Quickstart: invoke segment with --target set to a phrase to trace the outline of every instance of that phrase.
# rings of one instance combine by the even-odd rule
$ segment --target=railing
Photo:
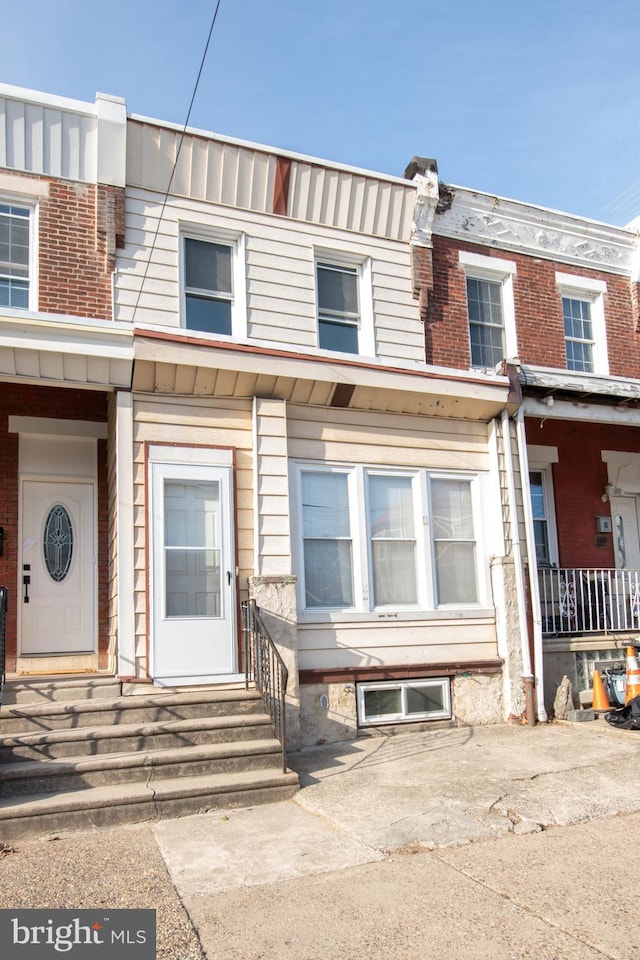
[[[614,633],[625,631],[640,631],[640,570],[630,570],[581,568],[539,568],[538,573],[542,618],[542,631],[545,636],[565,634]]]
[[[7,613],[8,591],[8,587],[0,587],[0,707],[2,704],[3,692],[5,680],[6,666],[6,621]]]
[[[286,703],[285,699],[288,679],[288,670],[269,633],[259,613],[256,603],[252,600],[242,602],[242,615],[245,651],[245,683],[247,688],[251,679],[260,693],[271,718],[275,735],[281,743],[283,772],[287,772],[286,745]]]

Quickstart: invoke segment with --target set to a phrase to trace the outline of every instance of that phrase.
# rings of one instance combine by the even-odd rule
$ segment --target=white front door
[[[64,482],[24,480],[22,486],[22,530],[20,576],[20,651],[23,656],[62,654],[90,654],[96,652],[96,561],[95,484],[91,482]]]
[[[164,685],[208,682],[235,673],[237,669],[237,648],[235,630],[235,565],[233,543],[231,467],[155,462],[152,466],[152,671],[155,682]]]
[[[616,568],[625,569],[640,570],[640,532],[638,516],[638,496],[617,496],[611,498],[611,510],[613,526],[613,538]]]

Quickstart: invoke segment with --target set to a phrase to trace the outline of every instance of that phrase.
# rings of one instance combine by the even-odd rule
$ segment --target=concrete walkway
[[[601,721],[535,727],[442,728],[321,747],[291,757],[304,786],[294,798],[282,803],[25,842],[0,853],[0,907],[157,907],[159,960],[480,960],[629,960],[640,952],[634,857],[640,825],[640,732],[618,731]]]

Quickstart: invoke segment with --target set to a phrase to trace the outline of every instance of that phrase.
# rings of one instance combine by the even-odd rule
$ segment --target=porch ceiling
[[[225,346],[221,348],[173,340],[167,341],[144,337],[138,330],[135,343],[135,363],[133,386],[135,392],[168,396],[172,395],[246,399],[254,396],[283,399],[292,403],[487,421],[508,406],[509,384],[506,378],[497,377],[490,380],[432,372],[427,367],[407,370],[363,363],[310,358],[284,352]]]
[[[13,311],[0,315],[0,379],[45,383],[49,385],[67,384],[82,387],[110,389],[130,387],[133,361],[133,335],[130,327],[110,322],[30,313],[26,315]]]

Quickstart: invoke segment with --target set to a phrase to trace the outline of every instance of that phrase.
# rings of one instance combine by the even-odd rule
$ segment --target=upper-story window
[[[183,325],[189,329],[218,335],[246,337],[246,286],[242,237],[228,235],[198,235],[190,232],[182,236],[182,305]]]
[[[604,295],[606,291],[606,283],[600,280],[556,273],[556,281],[561,291],[567,369],[576,372],[607,375],[609,371],[604,310]]]
[[[371,290],[371,265],[368,259],[358,259],[345,253],[316,251],[315,265],[317,310],[317,341],[320,349],[338,352],[368,356],[375,356],[375,340],[373,328],[373,314]]]
[[[516,271],[516,263],[465,251],[459,251],[459,262],[465,270],[471,363],[473,367],[493,369],[505,358],[517,357],[517,348],[512,278]]]
[[[28,309],[30,304],[30,286],[31,282],[30,253],[31,209],[23,206],[0,202],[0,306],[22,309]]]
[[[567,369],[585,372],[594,372],[594,348],[593,327],[591,317],[591,305],[589,301],[567,297],[563,297],[562,301],[567,363]]]
[[[358,342],[360,319],[358,288],[358,272],[356,268],[342,265],[318,262],[316,266],[318,305],[318,334],[319,346],[324,349],[358,354],[359,350]]]

